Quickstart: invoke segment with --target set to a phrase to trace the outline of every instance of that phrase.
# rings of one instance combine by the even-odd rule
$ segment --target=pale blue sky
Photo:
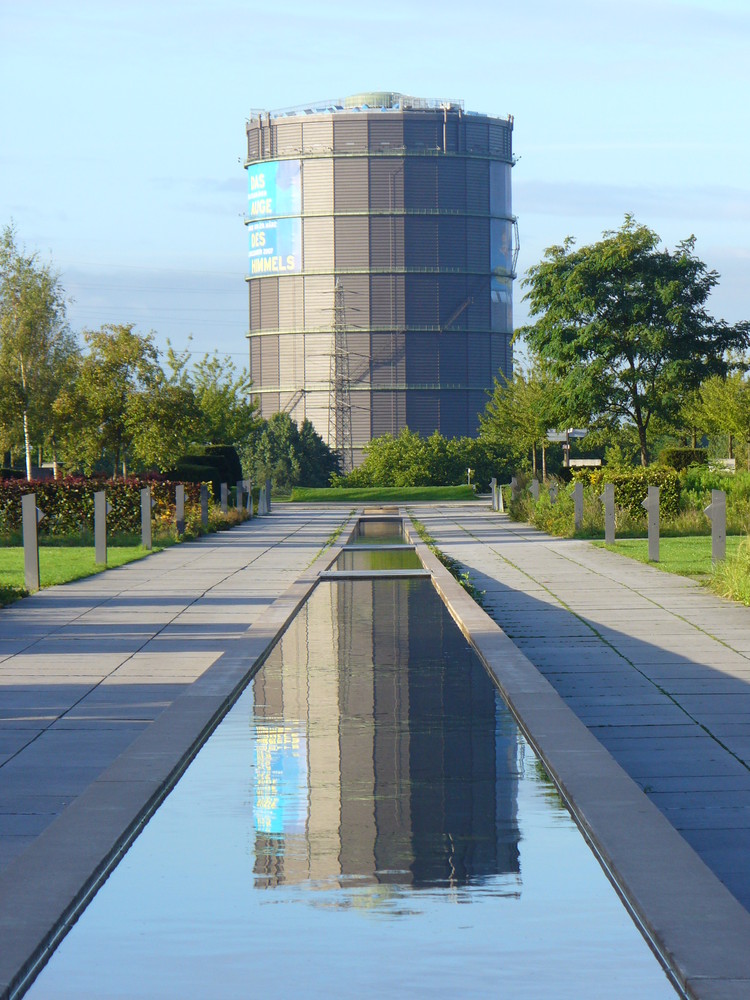
[[[462,98],[469,110],[515,116],[514,206],[522,236],[519,275],[568,234],[585,243],[620,225],[627,211],[657,231],[669,246],[694,232],[699,255],[723,277],[711,301],[712,312],[731,321],[750,318],[747,288],[750,265],[750,56],[750,4],[745,0],[557,0],[369,3],[215,0],[214,4],[157,0],[0,0],[0,225],[14,219],[22,242],[53,260],[73,301],[68,313],[74,328],[127,321],[184,347],[191,332],[195,351],[219,349],[246,363],[246,235],[241,218],[245,208],[244,121],[250,109],[292,106],[368,90],[394,90],[426,97]],[[527,315],[516,283],[516,324]]]

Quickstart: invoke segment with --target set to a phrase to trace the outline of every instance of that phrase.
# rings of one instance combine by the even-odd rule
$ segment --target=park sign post
[[[582,439],[588,434],[587,430],[579,428],[569,428],[564,431],[548,430],[546,436],[548,441],[552,443],[562,443],[564,459],[564,467],[568,468],[570,465],[570,439]]]

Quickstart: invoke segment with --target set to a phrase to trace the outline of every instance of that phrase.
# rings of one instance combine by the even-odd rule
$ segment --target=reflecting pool
[[[56,952],[27,995],[36,999],[360,997],[525,998],[674,998],[674,991],[613,890],[470,646],[455,625],[428,580],[377,578],[321,582],[253,680]]]

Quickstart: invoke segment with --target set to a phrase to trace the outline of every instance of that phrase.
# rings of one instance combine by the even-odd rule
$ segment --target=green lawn
[[[291,498],[293,502],[353,502],[364,501],[373,502],[406,503],[416,501],[469,500],[476,498],[471,486],[464,485],[448,487],[382,487],[360,488],[306,488],[294,487]]]
[[[660,540],[660,562],[651,564],[664,571],[695,578],[706,577],[711,573],[711,536],[689,536],[685,537],[667,537]],[[612,547],[601,541],[594,541],[592,544],[648,564],[648,542],[646,538],[618,540]],[[744,536],[727,536],[727,558],[735,554]]]
[[[56,546],[40,545],[39,554],[40,576],[41,587],[47,587],[78,579],[143,558],[151,552],[139,545],[108,546],[107,552],[108,562],[106,566],[95,564],[95,550],[93,546],[74,546],[68,545]],[[24,560],[22,546],[0,547],[0,607],[24,595]],[[153,551],[165,547],[155,545]]]

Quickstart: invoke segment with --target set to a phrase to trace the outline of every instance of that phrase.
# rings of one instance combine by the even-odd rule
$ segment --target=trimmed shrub
[[[216,466],[219,473],[219,483],[225,482],[229,485],[235,484],[239,480],[243,478],[241,464],[238,454],[234,446],[228,445],[210,445],[205,448],[205,455],[217,460]]]
[[[46,514],[39,526],[40,535],[65,536],[94,528],[94,493],[105,489],[111,510],[108,516],[108,528],[111,533],[139,533],[141,521],[140,504],[140,490],[149,486],[155,503],[153,514],[155,521],[165,528],[173,523],[175,508],[175,487],[178,483],[159,478],[131,477],[127,479],[112,480],[101,478],[68,477],[60,480],[44,480],[28,482],[24,480],[9,480],[0,482],[0,533],[7,535],[22,529],[21,496],[28,493],[36,493],[36,505]],[[185,482],[186,506],[200,504],[200,488],[198,484]]]
[[[704,448],[672,447],[663,450],[659,457],[661,463],[678,471],[686,470],[693,465],[702,465],[704,466],[708,464],[708,450]]]
[[[660,511],[662,518],[676,517],[680,510],[681,479],[677,472],[673,469],[657,466],[625,470],[611,470],[606,467],[600,469],[584,470],[575,474],[575,478],[588,483],[595,492],[601,493],[605,484],[612,483],[615,488],[615,503],[635,518],[645,517],[645,512],[641,505],[642,501],[647,498],[648,486],[658,486],[660,490]]]

